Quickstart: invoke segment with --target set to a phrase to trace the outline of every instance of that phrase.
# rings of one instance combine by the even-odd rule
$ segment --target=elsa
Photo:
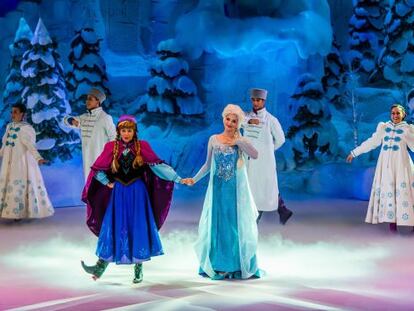
[[[199,233],[195,248],[200,264],[200,273],[216,280],[227,278],[237,278],[246,279],[254,276],[259,278],[259,271],[256,258],[256,253],[258,238],[256,219],[258,213],[249,186],[245,163],[248,157],[255,159],[258,157],[258,153],[246,138],[241,137],[239,129],[245,115],[238,105],[228,104],[222,113],[224,129],[222,133],[211,136],[208,143],[208,149],[206,161],[197,174],[192,178],[185,180],[184,183],[191,184],[196,183],[210,172],[209,181],[199,225]]]

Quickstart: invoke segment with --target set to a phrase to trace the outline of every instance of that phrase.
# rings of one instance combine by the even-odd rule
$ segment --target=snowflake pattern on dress
[[[224,179],[226,181],[230,180],[234,175],[236,162],[235,161],[235,154],[237,151],[237,147],[220,145],[214,148],[214,153],[217,169],[215,174],[220,178]]]

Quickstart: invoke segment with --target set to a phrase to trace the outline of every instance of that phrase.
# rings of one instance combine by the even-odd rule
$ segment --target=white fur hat
[[[267,90],[263,89],[256,88],[252,88],[251,90],[250,88],[250,98],[256,98],[266,100],[267,98]]]
[[[91,95],[97,98],[101,104],[105,101],[106,97],[106,95],[100,90],[96,88],[91,88],[88,93],[88,95]]]

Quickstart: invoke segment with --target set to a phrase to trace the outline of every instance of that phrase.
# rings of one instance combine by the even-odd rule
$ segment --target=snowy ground
[[[412,293],[414,288],[414,265],[412,265],[414,236],[407,228],[398,234],[389,233],[386,226],[375,226],[362,223],[367,202],[346,200],[320,199],[287,195],[287,204],[295,213],[293,219],[284,227],[276,223],[274,214],[265,215],[260,227],[259,265],[267,274],[261,279],[238,281],[212,281],[197,275],[197,262],[192,246],[196,237],[197,223],[202,203],[202,197],[190,198],[183,192],[177,191],[171,212],[162,233],[162,239],[166,255],[155,258],[144,265],[144,282],[138,285],[132,285],[132,266],[120,266],[110,265],[102,278],[95,282],[81,270],[79,260],[83,259],[90,263],[95,262],[94,249],[96,241],[84,225],[84,207],[59,208],[53,218],[20,222],[0,221],[0,309],[25,310],[260,310],[410,310],[414,304]]]

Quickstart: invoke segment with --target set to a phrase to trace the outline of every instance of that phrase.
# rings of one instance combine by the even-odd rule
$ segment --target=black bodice
[[[118,161],[119,165],[118,173],[111,173],[110,179],[116,180],[126,185],[130,184],[137,179],[142,177],[144,172],[144,168],[145,167],[141,166],[137,168],[133,168],[133,164],[135,156],[131,149],[126,148],[121,155]]]

